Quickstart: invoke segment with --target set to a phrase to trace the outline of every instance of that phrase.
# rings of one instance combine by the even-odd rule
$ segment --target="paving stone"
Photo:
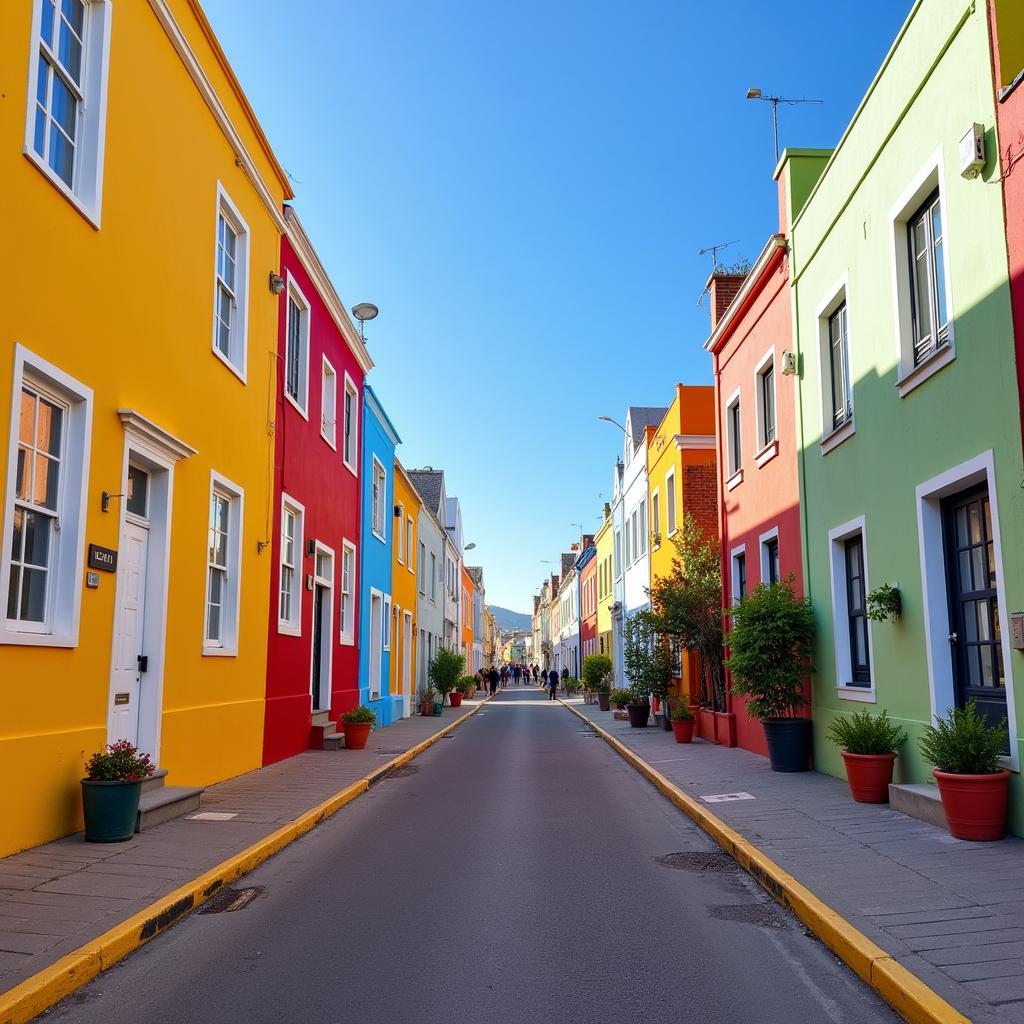
[[[59,940],[57,937],[23,932],[6,931],[0,928],[0,952],[8,952],[30,954],[40,953],[51,947]]]
[[[1010,941],[1002,943],[979,944],[968,947],[922,951],[920,956],[938,966],[947,966],[955,964],[977,963],[1024,957],[1024,941]]]
[[[30,890],[56,876],[48,874],[38,875],[21,875],[10,873],[2,873],[0,877],[0,894],[7,890]]]
[[[63,894],[82,896],[101,896],[124,900],[145,897],[161,888],[159,881],[148,879],[143,881],[136,879],[131,883],[127,882],[123,876],[105,876],[80,872],[54,881],[45,883],[33,891],[40,893]]]
[[[1024,958],[1013,959],[966,964],[950,965],[944,968],[944,972],[954,979],[962,982],[1001,977],[1012,977],[1024,974]]]

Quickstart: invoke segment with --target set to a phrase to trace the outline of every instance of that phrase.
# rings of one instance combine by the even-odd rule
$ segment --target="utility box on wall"
[[[1024,650],[1024,612],[1015,612],[1010,615],[1011,621],[1011,639],[1013,649],[1020,650]]]

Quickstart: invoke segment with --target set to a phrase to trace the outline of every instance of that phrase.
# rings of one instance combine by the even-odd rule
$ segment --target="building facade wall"
[[[394,535],[392,546],[392,653],[390,671],[392,696],[399,699],[403,718],[411,714],[416,683],[417,603],[417,588],[420,498],[400,461],[396,458],[394,462],[394,508],[390,511],[398,510],[398,515],[393,515]]]
[[[441,645],[444,634],[444,574],[445,538],[443,530],[435,516],[424,505],[419,512],[419,568],[417,588],[417,660],[416,679],[418,689],[428,683],[427,670],[430,662]]]

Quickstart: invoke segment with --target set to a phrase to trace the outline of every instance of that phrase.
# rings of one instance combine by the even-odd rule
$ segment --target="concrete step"
[[[344,748],[344,736],[342,732],[336,732],[332,734],[324,736],[322,750],[335,750]]]
[[[890,808],[948,831],[948,828],[937,785],[921,784],[890,784],[889,788]]]
[[[203,789],[194,787],[170,786],[162,786],[142,794],[135,831],[139,832],[164,822],[198,810]]]
[[[328,724],[329,718],[329,709],[325,710],[313,710],[311,718],[311,725],[316,726],[318,725],[323,726]]]
[[[333,747],[326,747],[325,745],[330,739],[338,734],[338,730],[337,723],[325,720],[323,723],[316,723],[311,726],[310,735],[310,749],[336,749]]]
[[[143,781],[142,790],[144,794],[153,790],[164,787],[164,781],[168,773],[167,769],[158,768],[154,771],[153,775]]]

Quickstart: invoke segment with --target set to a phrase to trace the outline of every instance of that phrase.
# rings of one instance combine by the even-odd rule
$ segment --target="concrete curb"
[[[578,717],[710,836],[752,876],[772,897],[785,906],[910,1024],[972,1024],[967,1018],[820,899],[744,837],[679,788],[622,743],[560,698],[562,705]]]
[[[407,763],[475,715],[492,697],[488,697],[467,714],[304,813],[279,829],[171,892],[0,995],[0,1024],[25,1024],[189,914],[225,886],[241,877],[347,805],[397,768]]]

